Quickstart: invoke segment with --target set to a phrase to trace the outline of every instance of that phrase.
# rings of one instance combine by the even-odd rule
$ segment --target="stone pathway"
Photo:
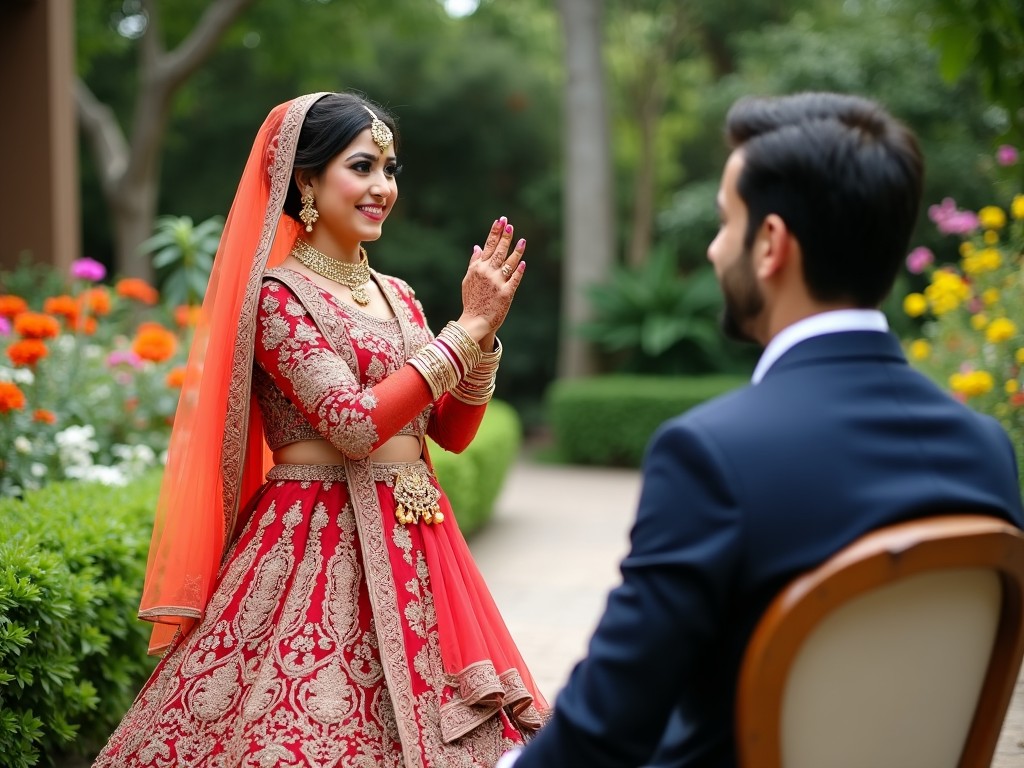
[[[629,470],[545,466],[523,460],[514,467],[506,483],[493,521],[469,542],[471,548],[512,633],[541,690],[553,701],[576,661],[585,654],[587,642],[605,606],[606,592],[619,582],[618,563],[627,550],[627,539],[640,489],[639,473]],[[1024,764],[1024,675],[1021,675],[992,768],[1022,768]]]

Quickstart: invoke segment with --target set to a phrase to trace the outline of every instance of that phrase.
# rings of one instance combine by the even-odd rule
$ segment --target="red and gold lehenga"
[[[298,231],[280,212],[302,116],[320,93],[275,108],[260,131],[225,230],[193,349],[171,444],[140,615],[156,622],[152,648],[166,654],[94,765],[100,766],[402,766],[408,768],[493,766],[500,755],[539,727],[546,708],[479,574],[445,496],[440,492],[441,523],[400,523],[396,514],[396,486],[439,489],[427,457],[408,463],[375,463],[366,456],[394,434],[430,435],[440,446],[460,450],[474,435],[485,406],[466,404],[447,393],[432,403],[428,387],[406,360],[433,337],[411,289],[399,279],[373,274],[395,317],[385,321],[335,299],[299,273],[278,266]],[[346,456],[344,465],[268,465],[269,450],[300,440],[327,438]],[[245,222],[259,234],[247,263],[229,250],[247,245]],[[263,222],[244,221],[260,196],[265,201]]]

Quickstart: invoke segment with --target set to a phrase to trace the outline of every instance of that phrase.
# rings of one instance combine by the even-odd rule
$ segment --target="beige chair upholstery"
[[[988,768],[1024,653],[1024,534],[1005,522],[984,516],[950,515],[904,523],[868,534],[813,571],[794,580],[767,609],[750,641],[741,671],[737,705],[737,738],[742,768]]]

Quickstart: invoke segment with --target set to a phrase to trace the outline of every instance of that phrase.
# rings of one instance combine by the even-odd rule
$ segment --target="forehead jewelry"
[[[364,107],[372,117],[370,129],[371,133],[371,138],[383,153],[393,141],[393,134],[387,125],[368,107]]]

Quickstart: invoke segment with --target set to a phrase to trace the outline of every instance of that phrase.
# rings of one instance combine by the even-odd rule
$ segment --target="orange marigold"
[[[0,413],[5,413],[14,410],[19,410],[25,408],[26,400],[24,393],[14,384],[10,382],[0,382]]]
[[[168,387],[177,389],[182,387],[185,380],[186,368],[183,366],[178,366],[169,371],[165,379],[165,382]]]
[[[48,350],[45,344],[42,340],[33,338],[27,338],[16,342],[10,345],[6,351],[9,358],[16,366],[33,366],[40,360],[44,358],[48,355]]]
[[[172,332],[155,323],[145,323],[140,326],[133,342],[132,349],[141,359],[157,362],[162,362],[172,357],[177,348],[177,339]]]
[[[61,295],[48,298],[44,301],[43,309],[45,313],[64,318],[69,325],[74,326],[78,317],[79,311],[79,304],[71,295]]]
[[[79,317],[74,329],[90,336],[95,334],[98,324],[95,318],[89,315],[80,317]]]
[[[201,306],[195,305],[180,305],[174,309],[174,318],[177,325],[183,328],[197,325],[202,312]]]
[[[56,423],[57,418],[56,414],[52,411],[44,409],[38,409],[33,412],[33,420],[36,422],[46,424],[52,424]]]
[[[0,295],[0,315],[12,319],[21,313],[28,310],[28,304],[21,296],[7,294],[9,295]]]
[[[135,300],[145,304],[152,305],[157,303],[159,295],[155,288],[151,286],[143,280],[138,278],[124,278],[115,284],[115,291],[119,296]]]
[[[109,291],[105,288],[101,287],[95,287],[83,291],[79,297],[80,304],[90,313],[99,316],[105,316],[109,314],[111,310],[111,299]]]
[[[17,315],[14,319],[14,331],[25,338],[34,338],[39,339],[57,337],[60,332],[60,325],[56,318],[46,314],[27,311]]]

